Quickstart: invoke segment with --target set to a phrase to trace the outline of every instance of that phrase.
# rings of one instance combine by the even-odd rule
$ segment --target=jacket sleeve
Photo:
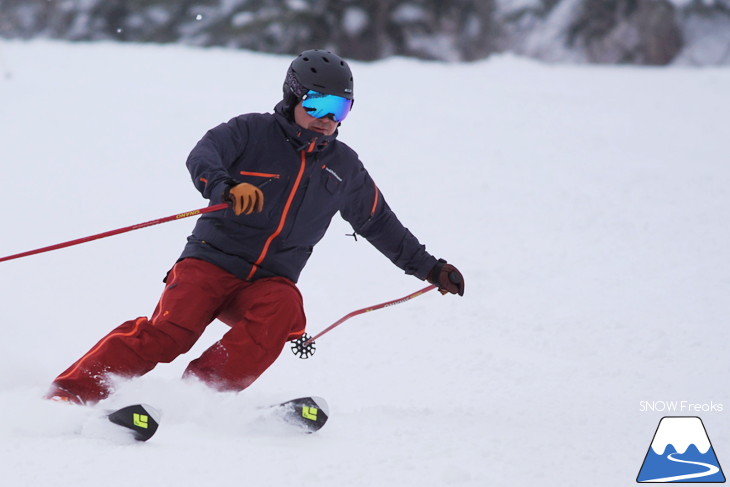
[[[213,204],[220,203],[228,182],[232,179],[229,170],[234,163],[244,152],[248,136],[248,128],[242,117],[237,117],[208,131],[192,150],[187,160],[186,164],[196,188],[200,191],[204,198],[211,200]]]
[[[390,208],[372,179],[360,163],[359,169],[348,192],[345,204],[341,210],[342,217],[351,224],[356,232],[364,237],[375,247],[406,273],[425,280],[429,272],[437,262],[437,259],[427,252],[424,246],[418,240],[399,220],[395,214]]]

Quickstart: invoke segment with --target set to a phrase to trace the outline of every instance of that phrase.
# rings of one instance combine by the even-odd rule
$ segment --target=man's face
[[[328,136],[334,134],[335,130],[337,129],[338,123],[329,117],[317,118],[310,116],[302,106],[301,102],[294,107],[294,117],[296,124],[305,129],[321,133]]]

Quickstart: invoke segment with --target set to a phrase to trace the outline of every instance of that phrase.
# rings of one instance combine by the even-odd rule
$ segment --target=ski
[[[329,418],[329,408],[326,402],[322,397],[303,397],[291,400],[272,406],[276,411],[277,415],[285,422],[302,430],[307,433],[314,433],[323,427]]]
[[[108,414],[107,418],[113,423],[129,430],[132,434],[135,440],[142,441],[147,441],[154,435],[158,428],[161,414],[157,410],[150,406],[145,404],[136,404],[121,408]]]
[[[329,419],[329,408],[327,403],[323,398],[314,396],[306,396],[286,401],[269,407],[277,417],[287,424],[293,426],[297,429],[307,433],[313,433],[321,429]],[[110,422],[123,428],[130,432],[136,441],[146,441],[153,437],[158,429],[161,415],[155,408],[145,404],[133,404],[108,413],[107,417]]]

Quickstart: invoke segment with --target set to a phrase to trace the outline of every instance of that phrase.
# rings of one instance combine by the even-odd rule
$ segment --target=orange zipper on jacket
[[[280,174],[275,174],[256,172],[244,171],[240,171],[241,176],[242,175],[253,176],[278,179],[280,178]]]
[[[252,267],[247,277],[247,280],[251,280],[258,268],[265,258],[268,252],[271,243],[282,231],[285,225],[289,210],[295,194],[299,186],[305,169],[306,161],[306,151],[301,151],[300,167],[299,172],[284,207],[277,229],[268,237],[258,258]],[[309,152],[314,149],[312,143],[309,148]]]
[[[378,203],[379,199],[379,191],[378,187],[374,183],[374,186],[375,192],[373,205],[371,211],[370,217],[371,219],[374,215],[377,208]]]

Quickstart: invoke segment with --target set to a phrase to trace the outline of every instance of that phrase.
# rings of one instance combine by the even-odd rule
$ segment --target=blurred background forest
[[[220,46],[291,55],[313,47],[332,49],[349,59],[374,60],[395,56],[454,62],[480,60],[496,53],[512,53],[552,62],[659,65],[730,65],[730,0],[297,0],[0,0],[0,37],[11,39],[49,38],[76,41],[114,40],[126,42],[177,43],[199,46]]]

